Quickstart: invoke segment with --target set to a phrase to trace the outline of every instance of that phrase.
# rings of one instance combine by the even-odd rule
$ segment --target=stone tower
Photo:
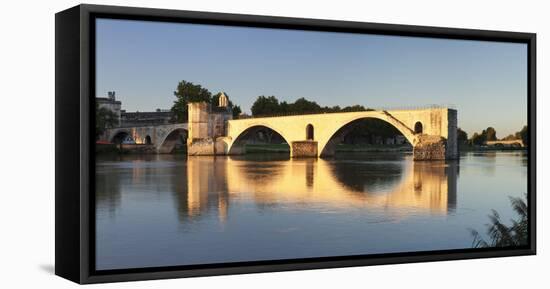
[[[198,103],[188,103],[188,137],[187,141],[189,145],[194,141],[205,139],[209,137],[209,105],[203,101]]]
[[[188,155],[222,155],[226,154],[226,146],[223,139],[226,135],[226,129],[227,121],[232,119],[232,111],[229,105],[229,101],[227,95],[222,92],[217,105],[204,102],[188,104],[188,137],[187,141],[188,149]]]
[[[229,104],[228,99],[225,93],[223,92],[221,92],[218,103],[218,107],[223,108],[227,108]]]

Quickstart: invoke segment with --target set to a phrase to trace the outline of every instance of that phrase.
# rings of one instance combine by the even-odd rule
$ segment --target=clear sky
[[[471,135],[493,125],[499,138],[520,130],[527,122],[527,45],[523,44],[374,35],[289,30],[121,20],[99,19],[97,23],[96,42],[96,96],[106,96],[108,91],[116,91],[117,99],[122,100],[122,108],[128,111],[152,111],[158,108],[169,109],[175,99],[173,93],[180,79],[200,84],[214,93],[225,91],[232,101],[248,113],[253,102],[260,95],[274,95],[281,100],[292,102],[301,96],[325,106],[359,104],[373,108],[402,108],[432,105],[451,105],[458,110],[459,126]]]

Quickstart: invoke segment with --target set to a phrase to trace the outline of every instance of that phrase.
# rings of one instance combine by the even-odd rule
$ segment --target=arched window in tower
[[[423,127],[422,123],[418,121],[418,122],[415,123],[414,130],[415,133],[419,134],[423,133]]]
[[[309,123],[306,127],[306,140],[313,140],[314,138],[314,127],[310,124]]]

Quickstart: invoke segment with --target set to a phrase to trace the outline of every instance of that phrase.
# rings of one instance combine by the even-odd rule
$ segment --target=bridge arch
[[[352,125],[362,120],[373,119],[384,122],[390,125],[403,135],[408,142],[414,147],[417,141],[415,132],[400,122],[385,113],[373,114],[366,116],[358,116],[344,121],[335,126],[329,134],[327,139],[320,140],[318,144],[319,152],[319,156],[329,156],[334,155],[335,146],[341,142],[343,137],[348,133]]]
[[[123,142],[123,140],[129,136],[131,136],[131,131],[124,129],[120,129],[112,132],[110,134],[108,141],[112,143],[119,144]]]
[[[244,144],[243,142],[245,137],[247,137],[250,133],[254,133],[259,131],[262,129],[267,129],[275,133],[279,136],[290,146],[290,143],[288,137],[284,137],[286,136],[278,130],[269,125],[263,124],[255,124],[245,128],[239,132],[235,138],[231,143],[228,149],[228,154],[241,154],[244,150]]]
[[[188,136],[188,130],[184,128],[180,128],[176,127],[162,136],[157,145],[157,151],[160,153],[171,153],[175,148],[179,140],[181,140],[185,146],[186,144],[186,140]]]

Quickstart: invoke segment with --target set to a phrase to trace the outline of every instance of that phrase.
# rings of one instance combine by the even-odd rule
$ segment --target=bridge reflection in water
[[[98,155],[96,166],[96,267],[102,269],[114,269],[153,266],[163,266],[331,256],[469,248],[473,242],[469,228],[482,232],[491,209],[497,210],[505,220],[515,217],[507,196],[520,197],[527,180],[527,154],[523,152],[477,152],[464,154],[458,162],[414,162],[410,154],[338,154],[332,159],[290,159],[288,155],[281,156],[252,154],[235,157],[188,157],[184,155]]]
[[[430,162],[413,162],[411,156],[394,160],[352,159],[348,160],[300,159],[283,158],[259,160],[249,161],[247,156],[240,157],[188,157],[186,175],[176,183],[187,187],[174,188],[178,192],[178,210],[182,220],[198,217],[206,210],[217,210],[220,222],[224,222],[228,216],[228,209],[233,202],[252,202],[259,206],[295,205],[300,206],[330,208],[335,210],[353,207],[369,209],[380,209],[391,215],[398,217],[413,209],[416,214],[436,214],[443,215],[453,211],[456,207],[458,164],[452,161]]]

